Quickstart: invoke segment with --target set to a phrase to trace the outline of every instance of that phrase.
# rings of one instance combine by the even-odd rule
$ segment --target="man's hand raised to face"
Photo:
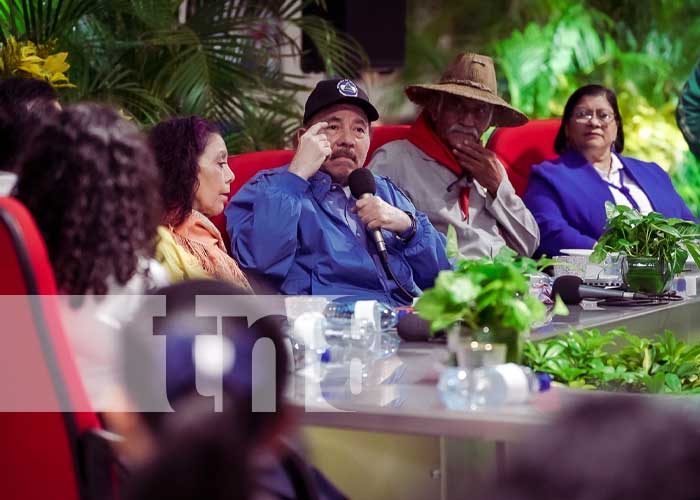
[[[502,176],[495,153],[485,148],[479,143],[464,141],[453,148],[453,153],[460,166],[484,187],[492,197],[495,197],[499,186],[502,181]]]
[[[393,206],[376,196],[370,196],[365,198],[358,200],[353,210],[357,214],[368,229],[376,229],[383,228],[398,234],[406,231],[412,227],[412,219],[403,211]]]
[[[288,170],[302,178],[307,180],[317,172],[324,162],[331,154],[331,146],[327,137],[323,131],[328,126],[328,122],[319,122],[314,124],[306,130],[300,138],[298,147]]]

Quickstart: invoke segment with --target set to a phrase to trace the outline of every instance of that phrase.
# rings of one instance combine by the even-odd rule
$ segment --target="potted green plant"
[[[700,268],[700,226],[692,222],[674,218],[667,218],[655,211],[643,216],[638,211],[628,207],[607,202],[606,207],[607,222],[605,231],[594,248],[590,260],[594,262],[602,262],[608,254],[619,252],[625,258],[622,262],[622,279],[629,289],[636,292],[661,293],[667,290],[673,277],[681,272],[689,254]]]
[[[529,276],[551,263],[550,259],[542,259],[537,262],[529,258],[519,257],[511,250],[504,247],[496,257],[473,260],[462,259],[457,262],[454,271],[442,271],[438,276],[433,288],[425,291],[414,308],[420,316],[430,322],[432,332],[448,330],[449,334],[472,340],[506,345],[506,361],[519,362],[521,357],[524,333],[528,332],[533,323],[544,318],[546,309],[540,301],[529,293]]]

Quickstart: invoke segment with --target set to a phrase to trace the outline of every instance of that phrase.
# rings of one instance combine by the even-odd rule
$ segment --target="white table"
[[[474,441],[495,443],[497,461],[503,461],[505,454],[505,443],[517,442],[530,432],[544,426],[562,405],[581,398],[595,397],[592,393],[555,388],[534,398],[529,404],[503,407],[497,410],[461,412],[447,410],[442,404],[435,386],[438,374],[436,366],[446,354],[445,345],[426,343],[402,343],[397,353],[389,358],[375,362],[368,371],[364,383],[347,383],[352,376],[327,377],[323,382],[314,373],[296,373],[290,394],[295,405],[304,410],[301,416],[302,422],[307,425],[385,433],[433,436],[440,440],[440,498],[462,497],[474,477],[463,472],[472,467],[465,452]],[[653,335],[667,328],[674,330],[680,338],[693,339],[700,337],[700,298],[696,297],[661,306],[629,308],[600,308],[591,303],[572,307],[569,317],[558,317],[532,332],[531,338],[535,340],[553,337],[571,329],[598,328],[604,331],[626,325],[633,334]]]

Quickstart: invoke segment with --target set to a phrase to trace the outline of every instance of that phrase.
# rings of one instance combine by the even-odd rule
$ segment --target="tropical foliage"
[[[674,115],[678,93],[699,57],[700,31],[700,0],[532,0],[493,0],[487,8],[476,2],[467,5],[461,0],[409,0],[406,67],[393,81],[393,90],[382,104],[387,114],[405,112],[402,88],[409,83],[435,80],[456,52],[470,50],[492,55],[496,61],[501,95],[533,118],[561,116],[566,99],[578,86],[597,81],[615,89],[619,98],[626,134],[625,153],[648,161],[654,161],[673,173],[676,169],[685,169],[685,179],[697,181],[700,176],[689,171],[698,167],[686,157],[687,146],[676,126]],[[693,204],[692,193],[700,191],[700,182],[684,191],[696,214],[700,213],[700,206]]]
[[[683,342],[668,330],[656,338],[649,339],[630,334],[624,327],[603,333],[596,329],[573,331],[561,336],[536,342],[528,341],[524,349],[523,362],[535,371],[549,373],[558,382],[574,388],[597,389],[612,391],[663,393],[700,393],[700,344]]]
[[[300,110],[294,98],[296,92],[305,89],[300,79],[285,70],[284,62],[300,53],[300,38],[291,34],[303,30],[319,48],[328,73],[351,73],[364,63],[362,52],[354,42],[335,31],[326,20],[301,15],[304,2],[292,0],[190,0],[184,3],[179,0],[0,0],[0,45],[6,47],[11,39],[68,53],[69,77],[75,88],[63,94],[65,100],[98,100],[113,103],[146,125],[172,114],[201,114],[223,125],[233,151],[280,147],[291,137],[291,130],[298,125]]]

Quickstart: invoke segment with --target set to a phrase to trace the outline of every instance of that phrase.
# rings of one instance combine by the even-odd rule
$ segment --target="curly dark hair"
[[[156,231],[162,210],[158,194],[159,174],[146,139],[135,125],[125,120],[114,110],[94,104],[79,104],[61,112],[46,122],[34,138],[32,146],[20,161],[21,172],[16,188],[16,197],[25,204],[32,214],[45,240],[59,290],[65,293],[79,295],[92,294],[103,295],[108,292],[107,279],[112,279],[124,286],[138,270],[139,258],[153,255]]]
[[[161,192],[164,209],[164,216],[163,223],[167,225],[176,226],[180,224],[188,217],[192,210],[198,185],[198,176],[199,170],[198,159],[204,151],[210,134],[220,134],[219,129],[213,124],[198,116],[171,118],[156,125],[150,130],[149,138],[162,179]]]
[[[58,95],[55,89],[48,83],[39,79],[27,78],[13,77],[4,80],[0,80],[0,107],[5,109],[10,106],[24,107],[26,109],[38,104],[42,106],[47,105],[53,106],[58,99]]]
[[[24,147],[32,141],[33,136],[40,127],[42,119],[55,115],[60,111],[55,105],[58,97],[55,90],[47,83],[39,80],[20,78],[12,78],[0,81],[0,170],[13,172],[17,170],[17,161]]]

